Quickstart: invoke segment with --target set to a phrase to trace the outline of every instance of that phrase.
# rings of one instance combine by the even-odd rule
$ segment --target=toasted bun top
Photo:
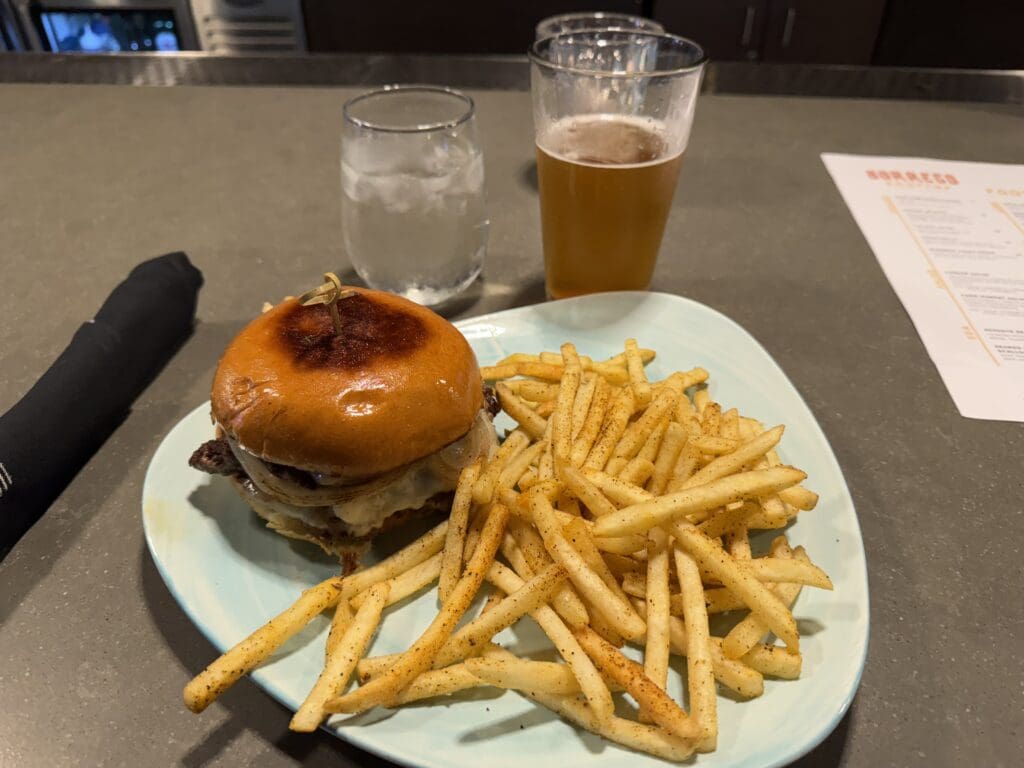
[[[287,300],[253,320],[228,346],[215,373],[211,400],[214,418],[227,434],[249,451],[266,460],[311,471],[354,478],[369,477],[420,459],[467,433],[482,405],[482,383],[474,354],[459,330],[432,311],[393,294],[359,288],[356,295],[337,302],[344,331],[337,337],[326,305],[302,306],[295,299]]]

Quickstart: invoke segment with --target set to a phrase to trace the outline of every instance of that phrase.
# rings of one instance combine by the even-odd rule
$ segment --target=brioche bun
[[[337,336],[325,305],[302,306],[294,299],[284,301],[251,322],[227,347],[215,375],[211,397],[213,417],[222,430],[243,448],[267,462],[349,479],[366,478],[393,470],[428,455],[467,434],[483,404],[482,383],[473,351],[457,329],[427,308],[388,293],[358,288],[355,295],[336,303],[344,331]]]

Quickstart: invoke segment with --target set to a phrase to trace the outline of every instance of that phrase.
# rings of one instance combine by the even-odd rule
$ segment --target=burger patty
[[[194,451],[189,460],[189,465],[193,468],[212,475],[235,476],[241,477],[245,474],[226,439],[218,438],[205,442]]]

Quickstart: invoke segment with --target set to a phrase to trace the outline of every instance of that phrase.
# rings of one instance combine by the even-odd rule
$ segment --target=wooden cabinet
[[[762,36],[768,9],[768,0],[655,0],[651,16],[664,25],[667,31],[692,39],[703,47],[713,60],[755,60],[761,57]]]
[[[886,0],[654,0],[652,15],[670,31],[693,39],[705,47],[712,59],[845,64],[869,64],[871,60]]]
[[[840,64],[870,64],[881,23],[886,0],[771,0],[764,33],[763,58],[768,61]]]

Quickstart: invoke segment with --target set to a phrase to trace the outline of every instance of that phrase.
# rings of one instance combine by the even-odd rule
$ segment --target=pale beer
[[[645,290],[650,284],[684,153],[671,154],[664,125],[655,120],[623,116],[587,115],[555,121],[537,139],[537,159],[543,245],[546,263],[547,291],[551,297],[560,298],[603,290]]]

